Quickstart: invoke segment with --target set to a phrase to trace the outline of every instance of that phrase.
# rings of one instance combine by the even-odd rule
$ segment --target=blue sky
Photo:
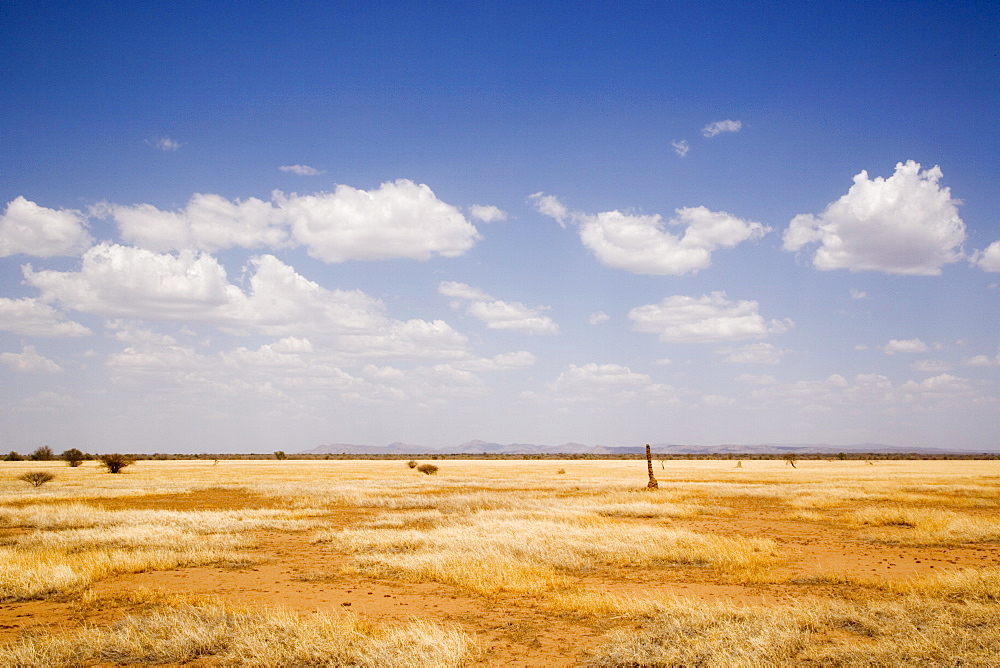
[[[1000,450],[1000,131],[1000,11],[994,3],[517,3],[40,3],[0,2],[0,408],[0,448],[150,452],[294,451],[325,443],[452,445],[468,440],[585,444],[820,442]]]

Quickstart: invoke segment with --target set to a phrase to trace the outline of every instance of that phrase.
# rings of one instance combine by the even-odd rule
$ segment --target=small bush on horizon
[[[274,457],[278,460],[284,460],[288,457],[284,451],[279,450],[274,452]]]
[[[18,479],[30,483],[35,487],[39,487],[48,482],[55,479],[55,475],[42,471],[31,471],[18,476]]]
[[[11,451],[11,452],[4,456],[4,461],[23,461],[23,457],[19,453],[15,451]]]
[[[423,464],[416,467],[416,470],[428,475],[436,474],[439,469],[439,467],[433,464]]]
[[[134,460],[122,454],[114,453],[99,456],[99,460],[103,466],[107,468],[108,472],[114,474],[120,473],[122,469],[134,463]]]
[[[35,450],[29,455],[29,459],[33,461],[50,461],[54,458],[54,454],[49,446],[41,446]]]
[[[85,458],[85,454],[75,447],[62,452],[61,458],[67,462],[70,467],[79,467]]]

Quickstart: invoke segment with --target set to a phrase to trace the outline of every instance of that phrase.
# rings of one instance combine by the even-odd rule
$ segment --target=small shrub
[[[416,470],[428,475],[436,474],[439,469],[437,465],[431,464],[423,464],[416,467]]]
[[[565,474],[566,472],[567,471],[563,468],[560,468],[557,472],[557,474]]]
[[[33,461],[49,461],[54,458],[54,454],[49,446],[41,446],[35,450],[29,455],[29,459]]]
[[[22,461],[23,457],[16,451],[12,451],[4,457],[4,461]]]
[[[70,467],[78,467],[84,461],[85,457],[84,453],[74,447],[63,452],[61,458],[67,462]]]
[[[42,471],[33,471],[22,474],[18,479],[29,483],[35,487],[39,487],[42,485],[55,479],[54,475],[50,473]]]
[[[285,452],[280,450],[274,452],[274,455],[277,460],[285,460],[287,456]]]
[[[110,454],[102,455],[98,458],[102,465],[107,468],[109,473],[117,474],[124,468],[135,462],[132,459],[124,455],[115,453],[117,454]]]
[[[417,467],[418,466],[418,462],[414,460],[411,460],[407,462],[407,466],[411,469],[413,469]]]

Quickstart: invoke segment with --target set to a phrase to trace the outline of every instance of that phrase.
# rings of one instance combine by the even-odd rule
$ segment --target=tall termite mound
[[[649,480],[647,485],[647,489],[658,489],[658,484],[654,476],[653,471],[651,452],[650,445],[646,443],[646,455]]]

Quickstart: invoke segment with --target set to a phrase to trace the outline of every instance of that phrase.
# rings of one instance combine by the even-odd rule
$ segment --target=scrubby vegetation
[[[66,611],[44,634],[25,630],[42,622],[0,605],[0,665],[405,665],[409,666],[547,664],[555,657],[575,666],[700,665],[993,665],[1000,634],[1000,465],[990,462],[886,462],[798,460],[796,469],[778,460],[677,462],[657,472],[659,489],[647,490],[648,465],[640,460],[576,462],[557,476],[551,462],[453,461],[443,477],[416,476],[399,461],[234,461],[220,467],[207,459],[144,463],[139,475],[105,476],[96,466],[60,469],[59,484],[36,491],[15,480],[32,464],[4,462],[0,479],[0,601],[47,600],[47,609]],[[244,574],[272,586],[278,598],[256,600],[261,584],[236,589]],[[202,571],[211,599],[192,597],[185,588]],[[136,587],[137,581],[168,589],[156,594]],[[188,568],[177,579],[152,572]]]
[[[44,471],[31,471],[18,476],[19,480],[30,483],[33,487],[39,487],[46,483],[55,479],[55,475]]]
[[[86,458],[86,456],[80,449],[72,448],[62,452],[61,458],[66,461],[70,467],[79,467]]]
[[[116,454],[107,454],[99,456],[98,459],[102,465],[106,468],[109,473],[116,474],[120,473],[123,469],[133,464],[134,460],[127,456],[115,453]]]

